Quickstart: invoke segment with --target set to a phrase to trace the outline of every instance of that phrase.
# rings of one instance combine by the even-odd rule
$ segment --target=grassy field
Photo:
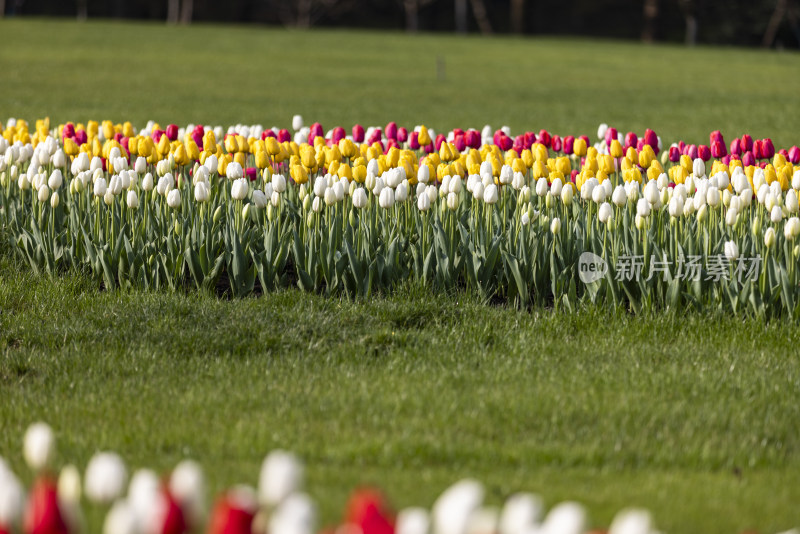
[[[29,480],[20,455],[23,430],[40,418],[52,423],[60,441],[59,461],[84,465],[97,449],[115,449],[133,466],[166,470],[186,456],[205,465],[213,493],[235,482],[255,482],[263,454],[276,446],[294,450],[307,461],[309,492],[318,500],[324,524],[337,521],[349,491],[363,481],[382,485],[395,506],[431,505],[436,495],[459,478],[470,475],[486,483],[493,504],[517,489],[540,492],[549,506],[567,498],[587,504],[595,525],[607,525],[616,510],[633,504],[649,507],[665,532],[737,532],[753,527],[768,533],[800,525],[800,437],[795,429],[800,418],[800,329],[787,322],[762,323],[699,315],[630,316],[620,311],[585,309],[571,315],[541,309],[527,313],[482,305],[461,295],[433,295],[413,285],[360,303],[290,290],[237,302],[193,294],[101,292],[91,280],[71,274],[57,280],[33,277],[15,260],[5,241],[0,246],[0,452]],[[509,124],[514,130],[547,128],[558,133],[591,133],[602,120],[626,129],[654,128],[666,140],[706,141],[709,130],[772,137],[780,147],[800,142],[800,56],[738,49],[687,49],[575,40],[487,39],[352,32],[291,32],[259,28],[213,27],[170,28],[139,24],[1,20],[0,51],[0,118],[49,116],[55,121],[96,119],[173,122],[288,124],[294,112],[325,126],[423,122],[437,128]],[[100,510],[89,510],[90,532],[99,532]],[[446,62],[446,80],[436,80],[436,57]]]

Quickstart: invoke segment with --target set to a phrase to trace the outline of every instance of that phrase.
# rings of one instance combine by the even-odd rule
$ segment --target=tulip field
[[[269,450],[286,447],[304,457],[308,492],[319,502],[321,526],[337,523],[349,492],[363,482],[379,486],[396,507],[430,506],[445,487],[468,475],[486,483],[486,501],[499,504],[516,491],[536,491],[549,506],[568,499],[586,504],[592,528],[607,528],[617,511],[631,505],[648,508],[662,531],[776,532],[798,526],[800,344],[800,57],[790,53],[661,47],[575,40],[487,39],[200,26],[187,28],[99,22],[77,25],[51,20],[0,20],[0,38],[27,45],[0,49],[0,386],[0,454],[29,482],[21,460],[20,435],[30,423],[45,419],[58,435],[61,462],[86,462],[97,450],[116,449],[132,465],[165,470],[188,458],[202,463],[211,494],[258,476],[258,464]],[[98,532],[106,510],[89,506],[87,521]]]

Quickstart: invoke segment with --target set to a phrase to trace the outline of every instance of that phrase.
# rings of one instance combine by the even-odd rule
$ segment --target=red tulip
[[[77,130],[74,138],[76,143],[79,145],[85,144],[88,140],[88,138],[87,134],[85,130]]]
[[[698,157],[702,159],[705,163],[711,159],[711,152],[710,148],[706,145],[700,145],[698,148]]]
[[[251,534],[255,510],[248,509],[239,505],[225,495],[217,501],[213,510],[209,521],[208,534]]]
[[[583,139],[587,147],[593,146],[592,145],[588,136],[584,135],[579,136],[580,139]]]
[[[730,153],[733,155],[740,155],[742,151],[741,148],[741,139],[739,138],[735,138],[731,143],[730,149]]]
[[[396,122],[391,122],[387,124],[385,131],[387,139],[397,139],[397,130],[398,128]]]
[[[576,177],[577,177],[579,173],[577,169],[574,169],[571,171],[570,180],[572,183],[576,183]]]
[[[643,138],[640,139],[639,138],[635,147],[638,153],[640,151],[644,148],[645,145],[645,142]]]
[[[408,137],[408,132],[406,128],[401,126],[398,130],[397,135],[397,141],[400,143],[404,143],[407,141]]]
[[[644,136],[644,144],[651,146],[655,153],[659,151],[658,143],[658,137],[654,131],[650,129],[646,129]]]
[[[727,151],[725,143],[721,141],[714,141],[711,146],[711,156],[718,159],[727,156]]]
[[[716,130],[716,131],[711,132],[709,139],[709,143],[712,147],[714,143],[715,142],[720,142],[724,143],[724,139],[722,135],[720,130]]]
[[[62,140],[65,138],[71,138],[75,137],[75,129],[73,123],[69,122],[64,127],[62,131]]]
[[[292,138],[290,132],[286,129],[280,129],[277,136],[279,142],[282,142],[280,143],[291,141]]]
[[[764,159],[764,153],[762,144],[762,140],[754,140],[753,147],[752,151],[754,156],[757,160]]]
[[[557,135],[554,135],[551,140],[551,145],[553,150],[560,153],[563,147],[561,137]]]
[[[245,176],[251,181],[255,181],[257,177],[257,169],[254,167],[247,167],[245,170]]]
[[[741,139],[741,148],[742,152],[752,151],[754,147],[754,143],[752,137],[748,134],[744,134]]]
[[[164,510],[163,523],[158,534],[184,534],[189,531],[185,516],[180,506],[173,496],[168,492],[164,492],[166,504],[166,510]]]
[[[793,164],[797,164],[800,163],[800,149],[796,145],[791,147],[788,152],[787,160]]]
[[[261,136],[262,140],[264,140],[269,137],[273,137],[274,138],[278,136],[275,133],[272,129],[268,129],[264,131],[263,131]]]
[[[357,124],[352,127],[352,131],[353,141],[357,143],[361,143],[364,141],[365,133],[364,127],[359,124]]]
[[[638,139],[637,135],[633,132],[628,132],[625,137],[624,147],[626,151],[629,147],[636,147],[638,143]]]
[[[433,143],[428,143],[428,144],[424,146],[424,151],[426,154],[430,154],[434,152],[434,147]]]
[[[672,163],[676,163],[680,161],[681,152],[680,151],[679,147],[675,146],[671,146],[669,150],[669,159]]]
[[[530,132],[525,132],[524,137],[525,143],[525,148],[530,148],[533,144],[537,142],[537,137],[536,133],[532,132],[528,131]]]
[[[573,148],[575,139],[574,136],[569,135],[564,138],[563,143],[563,150],[565,154],[569,155],[573,154]]]
[[[382,495],[378,490],[368,489],[363,489],[355,492],[348,501],[345,520],[348,524],[357,525],[362,534],[395,534],[394,520]]]
[[[454,144],[456,148],[459,152],[463,152],[465,150],[466,146],[466,141],[465,137],[467,136],[463,135],[457,135],[454,140]]]
[[[775,153],[775,149],[771,138],[766,138],[762,140],[762,152],[764,159],[770,159],[774,157]]]
[[[399,147],[399,142],[395,139],[387,139],[386,144],[386,149],[387,151],[393,147]]]
[[[129,152],[129,138],[127,137],[120,137],[122,138],[116,140],[121,143],[119,144],[124,148],[126,152]]]
[[[537,138],[539,142],[543,144],[550,149],[551,146],[552,138],[548,131],[542,128],[539,133]]]
[[[499,147],[500,145],[501,150],[506,151],[510,150],[513,146],[513,142],[511,138],[503,133],[503,134],[500,138],[500,142]]]
[[[685,153],[686,144],[683,140],[680,140],[678,143],[678,147],[682,155],[683,154]]]
[[[468,147],[476,149],[480,147],[481,141],[480,133],[478,131],[470,129],[472,130],[467,131],[465,135],[465,141]]]
[[[749,167],[747,166],[755,165],[756,159],[752,152],[748,151],[742,155],[742,163],[744,167]]]
[[[729,164],[731,160],[731,156],[730,155],[726,155],[722,157],[721,160],[725,165],[729,165]]]
[[[419,135],[417,131],[412,131],[409,137],[409,147],[413,150],[418,150],[420,147],[418,139],[418,135]]]
[[[174,124],[171,124],[167,126],[166,130],[166,134],[169,140],[173,141],[177,140],[178,134],[178,126]]]
[[[29,534],[68,534],[67,526],[59,508],[56,481],[44,477],[36,480],[30,494],[24,516],[24,533]]]

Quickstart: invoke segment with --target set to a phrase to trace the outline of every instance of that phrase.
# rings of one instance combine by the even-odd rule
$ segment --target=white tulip
[[[562,188],[561,195],[561,200],[564,205],[567,206],[571,205],[573,199],[574,193],[573,183],[568,183]]]
[[[28,465],[35,471],[40,471],[46,468],[51,462],[55,454],[55,438],[52,429],[45,423],[39,422],[30,425],[26,431],[23,442],[23,456]]]
[[[358,187],[353,193],[352,198],[353,206],[359,209],[364,208],[367,204],[367,197],[365,189]]]
[[[128,208],[132,209],[136,209],[139,205],[139,201],[138,196],[135,190],[128,191],[126,201]]]
[[[520,190],[524,186],[525,182],[524,175],[520,172],[513,172],[512,187],[516,190]]]
[[[397,186],[395,193],[395,200],[400,203],[405,202],[408,198],[408,188],[406,180]]]
[[[555,178],[550,185],[550,190],[552,194],[556,197],[560,196],[563,189],[563,184],[561,178]]]
[[[627,197],[626,192],[624,186],[618,185],[614,190],[612,194],[612,201],[617,207],[621,207],[625,205],[627,201]]]
[[[457,175],[452,177],[449,184],[448,191],[452,193],[459,194],[462,189],[462,185],[463,183],[461,177]]]
[[[134,170],[138,175],[142,175],[146,171],[147,165],[147,161],[143,156],[139,156],[136,160],[134,166]]]
[[[106,182],[104,178],[96,178],[94,182],[93,192],[96,197],[104,197],[107,191],[107,186]]]
[[[800,219],[797,217],[790,217],[786,222],[784,228],[784,234],[787,241],[793,241],[800,233]]]
[[[548,183],[546,178],[542,177],[537,180],[535,190],[538,197],[543,197],[547,194],[548,190]]]
[[[591,200],[594,188],[598,185],[596,178],[591,178],[584,182],[580,189],[581,199],[584,200]]]
[[[206,158],[204,165],[210,174],[212,174],[218,171],[218,158],[213,154]]]
[[[181,207],[182,200],[181,197],[181,193],[179,189],[171,189],[167,195],[167,205],[171,208],[176,209]]]
[[[274,174],[272,177],[272,186],[273,190],[279,193],[283,193],[286,189],[287,185],[286,184],[286,178],[281,174]]]
[[[776,239],[776,235],[775,231],[773,227],[769,227],[765,233],[764,240],[766,248],[771,248],[774,244]]]
[[[628,509],[620,512],[615,516],[609,529],[608,534],[649,534],[654,532],[652,517],[648,511],[641,509]]]
[[[706,174],[704,161],[699,157],[694,159],[693,164],[693,174],[697,177],[704,177]]]
[[[124,462],[115,452],[102,452],[94,455],[89,462],[85,475],[86,495],[91,501],[103,504],[111,502],[122,495],[127,481],[127,472]]]
[[[129,504],[127,500],[122,500],[115,503],[109,511],[105,519],[103,527],[103,534],[138,534],[140,530],[140,526],[134,508]]]
[[[384,188],[386,188],[385,184],[382,178],[378,177],[374,179],[374,187],[372,188],[372,192],[374,196],[378,196],[379,197]]]
[[[632,181],[625,184],[626,192],[628,200],[633,203],[637,202],[640,196],[639,183],[635,181]]]
[[[441,185],[439,191],[440,196],[445,197],[450,191],[449,187],[451,178],[451,176],[447,175],[445,175],[442,179]]]
[[[58,168],[62,168],[66,166],[66,158],[65,154],[63,150],[59,148],[53,155],[52,161],[54,166]]]
[[[659,194],[660,192],[656,182],[654,181],[649,181],[644,188],[643,195],[646,200],[652,205],[656,204],[659,199]]]
[[[142,180],[142,189],[145,191],[152,191],[154,187],[154,179],[152,174],[148,172]]]
[[[736,223],[738,215],[738,210],[731,208],[729,208],[726,213],[725,218],[725,222],[727,226],[732,226]]]
[[[766,179],[765,175],[764,170],[757,166],[754,171],[753,179],[752,179],[754,190],[758,191],[762,185],[766,183]]]
[[[561,228],[561,223],[560,218],[556,217],[552,220],[550,229],[552,234],[556,235],[560,232]]]
[[[387,209],[391,208],[394,204],[395,200],[394,190],[388,187],[384,187],[381,191],[379,197],[379,204],[381,208]]]
[[[297,114],[293,116],[292,122],[292,126],[293,130],[297,131],[304,127],[303,117],[301,115]]]
[[[528,534],[536,529],[541,521],[544,508],[541,498],[534,494],[522,493],[512,495],[507,499],[502,509],[499,522],[499,534]]]
[[[44,203],[49,199],[50,195],[50,190],[47,185],[43,184],[39,187],[37,194],[39,202]]]
[[[197,525],[202,522],[205,506],[205,494],[206,484],[202,469],[197,462],[190,460],[182,460],[172,472],[169,479],[169,490],[181,506],[182,510],[188,515],[190,525]]]
[[[243,170],[241,165],[235,161],[231,161],[227,166],[225,170],[225,174],[229,180],[237,180],[243,178]]]
[[[778,223],[782,220],[783,216],[782,210],[779,206],[775,205],[770,212],[770,220],[774,223]]]
[[[395,528],[395,534],[428,534],[430,530],[430,517],[427,511],[423,508],[414,507],[403,509],[397,514]]]
[[[120,176],[115,174],[111,178],[108,184],[108,190],[115,196],[119,195],[123,189],[123,185]]]
[[[420,211],[425,212],[429,210],[431,205],[431,200],[427,194],[423,194],[418,196],[417,202],[417,206]]]
[[[243,200],[247,195],[249,191],[249,186],[248,182],[246,178],[240,178],[233,181],[231,188],[231,196],[233,200]]]
[[[252,197],[253,203],[257,209],[261,209],[266,207],[268,202],[269,202],[268,198],[264,192],[260,190],[256,189],[253,193]]]
[[[586,529],[586,513],[584,509],[580,504],[572,502],[565,502],[554,507],[547,515],[541,527],[541,531],[547,534],[582,534]]]
[[[432,507],[433,531],[437,534],[465,534],[470,516],[480,507],[484,497],[484,487],[478,482],[467,479],[456,483],[442,493]]]
[[[612,210],[611,205],[607,202],[603,202],[600,206],[598,210],[598,219],[601,223],[606,224],[612,216]]]
[[[438,197],[438,192],[436,186],[434,185],[429,184],[426,189],[425,193],[428,197],[431,204],[435,203]]]
[[[793,189],[789,189],[786,194],[784,202],[786,208],[789,213],[797,213],[799,208],[798,203],[798,199],[796,191]]]
[[[607,131],[609,126],[605,123],[601,123],[598,127],[597,134],[597,138],[600,140],[604,140]]]
[[[706,197],[706,201],[709,206],[713,208],[717,207],[720,203],[720,193],[718,188],[712,186],[708,188]]]
[[[312,501],[309,496],[303,493],[294,493],[288,497],[273,511],[269,518],[268,532],[275,533],[298,534],[313,534],[316,530],[316,509]]]
[[[637,203],[637,214],[643,218],[649,217],[651,209],[650,203],[644,198],[640,198]]]
[[[497,203],[499,198],[499,194],[497,186],[493,183],[492,183],[485,187],[483,197],[484,202],[491,205]]]
[[[606,190],[604,186],[600,185],[593,188],[592,193],[592,199],[595,204],[600,204],[604,202],[606,198]]]
[[[800,190],[800,169],[798,169],[794,171],[791,184],[793,189],[798,190]]]
[[[449,192],[447,198],[447,207],[451,210],[457,210],[459,203],[459,196],[453,192]]]
[[[473,198],[476,200],[482,200],[483,198],[485,189],[482,183],[483,182],[477,182],[473,187],[472,192]]]
[[[332,188],[326,188],[324,192],[323,198],[326,206],[330,206],[336,203],[336,195]]]

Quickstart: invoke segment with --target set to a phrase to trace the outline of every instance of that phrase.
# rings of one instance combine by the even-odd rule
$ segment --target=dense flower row
[[[89,460],[82,483],[79,470],[73,465],[66,465],[58,472],[54,469],[55,439],[52,429],[44,423],[36,423],[27,430],[24,440],[23,456],[36,477],[28,496],[17,475],[0,456],[0,532],[8,534],[74,534],[86,530],[82,506],[83,496],[92,506],[101,507],[106,514],[103,534],[182,534],[204,530],[211,534],[312,534],[318,531],[315,503],[303,490],[304,468],[295,455],[278,449],[266,456],[259,475],[257,489],[247,485],[237,485],[219,496],[209,515],[206,506],[206,489],[202,468],[192,460],[183,460],[163,480],[151,469],[142,468],[135,471],[128,482],[128,470],[122,458],[114,452],[99,452]],[[484,487],[475,480],[462,480],[444,491],[429,511],[418,507],[406,508],[395,515],[378,489],[362,489],[355,492],[347,503],[341,527],[321,530],[327,533],[390,534],[581,534],[590,530],[586,510],[576,502],[566,502],[553,507],[546,515],[542,500],[535,494],[521,493],[510,496],[500,509],[484,504]],[[609,534],[650,534],[655,532],[650,514],[642,509],[629,509],[619,513],[608,530]]]
[[[53,273],[66,269],[89,270],[108,287],[179,288],[192,283],[199,288],[228,290],[239,296],[293,284],[307,290],[366,295],[410,278],[443,290],[465,289],[487,299],[498,297],[524,306],[534,302],[569,307],[583,301],[606,302],[631,308],[688,306],[762,315],[800,313],[796,266],[800,248],[793,243],[800,231],[797,194],[800,187],[800,151],[797,146],[776,151],[770,139],[754,140],[747,134],[726,144],[720,131],[711,133],[708,145],[663,144],[651,129],[640,136],[600,125],[594,145],[587,136],[557,136],[543,130],[511,136],[509,129],[457,130],[439,135],[422,125],[408,131],[392,122],[384,128],[323,129],[318,123],[306,128],[297,115],[292,132],[258,126],[212,127],[149,124],[139,132],[129,123],[50,124],[40,119],[32,135],[24,121],[8,120],[0,140],[0,223],[34,271]]]

